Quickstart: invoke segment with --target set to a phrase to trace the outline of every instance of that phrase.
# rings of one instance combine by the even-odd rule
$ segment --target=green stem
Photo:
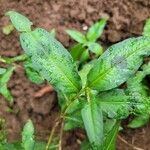
[[[0,56],[0,62],[6,63],[7,64],[11,64],[17,61],[23,61],[27,59],[28,58],[26,54],[22,54],[20,55],[12,58],[4,57]]]
[[[87,86],[87,88],[85,88],[85,94],[88,102],[90,102],[90,90]]]

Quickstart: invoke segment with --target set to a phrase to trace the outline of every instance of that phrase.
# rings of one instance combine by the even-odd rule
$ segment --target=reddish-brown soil
[[[2,33],[2,27],[8,24],[8,19],[4,15],[5,12],[9,10],[16,10],[28,16],[33,22],[35,26],[39,26],[44,28],[48,30],[55,28],[57,32],[57,38],[67,47],[71,46],[72,42],[69,38],[65,33],[64,30],[69,28],[73,28],[82,31],[84,26],[89,26],[96,21],[101,17],[105,16],[109,17],[109,20],[101,40],[102,44],[107,46],[111,44],[119,41],[128,37],[141,35],[144,22],[150,15],[150,0],[78,0],[10,0],[0,0],[0,55],[5,56],[15,56],[22,53],[18,40],[18,36],[15,31],[7,36]],[[34,98],[34,93],[46,85],[36,85],[27,80],[23,68],[18,68],[14,73],[9,83],[9,87],[12,93],[14,98],[14,102],[12,106],[11,106],[14,111],[18,111],[18,113],[10,113],[6,112],[8,104],[1,95],[0,98],[0,117],[6,118],[6,124],[8,132],[8,137],[9,141],[17,140],[20,136],[20,132],[24,124],[28,118],[32,119],[36,128],[36,134],[38,139],[46,140],[53,125],[55,119],[58,114],[58,107],[56,97],[56,92],[48,93],[40,98]],[[142,128],[134,130],[126,129],[121,133],[120,132],[121,137],[130,143],[145,150],[150,150],[150,124]],[[64,150],[79,150],[79,144],[78,139],[82,139],[82,137],[78,131],[75,131],[64,134]],[[118,139],[117,146],[117,150],[130,150],[135,149]]]

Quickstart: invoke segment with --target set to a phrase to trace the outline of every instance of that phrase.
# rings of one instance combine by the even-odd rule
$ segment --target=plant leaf
[[[97,147],[101,146],[103,142],[103,118],[101,109],[99,109],[99,108],[94,100],[91,100],[88,104],[87,103],[81,111],[82,116],[84,124],[87,134],[89,140],[91,144]]]
[[[109,90],[118,86],[125,82],[128,78],[136,72],[141,65],[143,61],[143,58],[149,55],[150,55],[150,38],[148,37],[140,37],[136,38],[130,38],[114,45],[110,47],[107,51],[103,53],[90,71],[88,75],[88,82],[87,86],[93,89],[101,91]]]
[[[88,49],[85,49],[81,55],[80,58],[80,62],[82,63],[88,60],[90,56],[89,57],[89,53]]]
[[[0,68],[0,75],[5,73],[6,71],[6,69],[4,68]]]
[[[29,59],[24,62],[24,66],[26,73],[27,76],[29,80],[33,82],[33,83],[40,84],[44,82],[44,78],[34,69],[32,64],[31,59]]]
[[[97,55],[95,56],[98,56],[102,54],[103,50],[103,48],[101,47],[102,46],[97,43],[93,43],[91,42],[87,44],[89,50],[95,54]]]
[[[145,113],[150,112],[149,103],[149,89],[146,82],[145,77],[150,74],[150,63],[143,65],[140,72],[139,70],[133,77],[129,78],[127,82],[127,86],[126,93],[129,95],[131,104],[133,105],[134,110],[134,114],[138,115],[141,114],[147,114]]]
[[[31,120],[28,120],[23,129],[22,134],[22,147],[26,150],[34,150],[35,141],[34,140],[34,128],[33,124]]]
[[[84,100],[86,99],[81,99],[79,100],[78,99],[74,100],[69,106],[68,109],[65,110],[65,114],[67,114],[63,117],[65,117],[65,121],[64,130],[68,130],[73,129],[78,127],[83,128],[83,122],[81,114],[81,110],[84,106],[86,101]]]
[[[105,92],[101,92],[98,96],[96,96],[97,103],[100,108],[98,109],[102,109],[103,113],[107,115],[108,118],[113,118],[122,119],[128,117],[129,113],[131,109],[131,108],[130,104],[131,105],[129,101],[129,97],[125,95],[125,94],[124,90],[119,89],[115,89],[110,91]]]
[[[71,38],[80,43],[85,43],[86,42],[86,38],[85,37],[82,33],[74,30],[66,30],[67,33]]]
[[[119,128],[120,123],[118,121],[114,126],[110,132],[108,132],[107,136],[106,134],[105,140],[103,145],[103,147],[104,145],[103,150],[116,150],[115,146],[116,148],[116,143],[115,145],[117,135]]]
[[[15,68],[16,67],[9,67],[6,71],[6,72],[0,75],[0,92],[6,99],[7,100],[10,102],[14,101],[13,100],[13,98],[10,92],[7,87],[7,83],[9,80]]]
[[[150,36],[150,19],[147,19],[144,27],[143,35],[146,36]]]
[[[32,23],[29,19],[22,15],[17,12],[13,11],[8,11],[6,14],[6,16],[9,16],[11,21],[13,25],[18,31],[22,32],[26,32],[31,31],[31,27]]]
[[[83,52],[86,50],[83,46],[84,45],[79,43],[75,45],[70,49],[70,51],[71,55],[75,61],[79,60]]]
[[[101,35],[103,31],[107,21],[104,17],[102,20],[101,18],[101,20],[97,22],[89,28],[88,32],[87,33],[87,37],[88,41],[93,42],[95,42]]]
[[[137,128],[141,127],[147,123],[148,123],[150,118],[150,114],[144,114],[146,113],[142,114],[134,118],[128,125],[129,128]]]
[[[72,57],[71,56],[67,50],[62,46],[62,44],[57,41],[50,33],[43,29],[39,28],[38,28],[33,31],[28,33],[21,33],[20,38],[21,44],[27,55],[31,58],[34,69],[38,71],[41,75],[55,87],[57,91],[61,91],[62,93],[69,94],[79,92],[80,88],[81,90],[81,85],[80,78],[77,72],[77,68],[73,61]]]

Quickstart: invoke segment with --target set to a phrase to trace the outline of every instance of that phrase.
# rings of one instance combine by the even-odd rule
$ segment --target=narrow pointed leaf
[[[97,22],[89,28],[87,35],[87,39],[91,42],[95,42],[101,35],[103,31],[106,24],[106,22],[107,20],[103,18],[102,20],[101,18],[101,20]]]
[[[64,93],[74,93],[78,92],[81,88],[81,85],[80,78],[77,72],[77,68],[73,61],[73,60],[71,56],[67,50],[63,47],[61,43],[56,40],[50,33],[43,29],[39,28],[38,28],[34,30],[34,31],[26,33],[21,33],[20,38],[21,44],[27,55],[31,58],[33,66],[41,75],[55,87],[57,91],[61,91]]]
[[[88,75],[88,82],[87,86],[91,88],[96,90],[103,91],[111,89],[116,87],[123,83],[132,75],[136,72],[141,65],[143,61],[143,58],[150,55],[150,38],[148,37],[140,37],[136,38],[130,38],[114,45],[110,47],[107,51],[103,53],[90,71]]]
[[[88,138],[91,144],[97,147],[100,147],[102,145],[103,141],[103,118],[101,109],[99,109],[95,101],[93,99],[92,101],[85,105],[81,112],[84,124]]]
[[[137,128],[141,127],[147,123],[149,122],[150,118],[150,114],[144,114],[146,113],[142,114],[134,118],[128,125],[129,128]]]
[[[31,31],[31,27],[32,23],[29,19],[22,15],[17,12],[13,11],[9,11],[5,14],[8,16],[9,16],[11,21],[13,25],[18,31],[22,32],[26,32]]]
[[[67,33],[71,38],[80,43],[85,43],[86,42],[86,38],[85,37],[82,33],[74,30],[66,30]]]

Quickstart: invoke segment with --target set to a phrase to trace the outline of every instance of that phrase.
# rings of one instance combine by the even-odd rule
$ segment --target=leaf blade
[[[34,140],[34,128],[33,124],[31,120],[28,120],[23,129],[22,134],[22,145],[25,150],[33,150],[34,148],[35,141]]]
[[[97,105],[93,99],[92,101],[84,106],[84,107],[81,111],[82,116],[84,124],[89,140],[91,144],[97,147],[101,146],[103,141],[103,118],[101,110],[97,107]]]
[[[81,32],[73,30],[66,30],[67,34],[76,41],[80,43],[85,43],[86,42],[86,38],[85,37]]]
[[[39,28],[38,28],[33,31],[29,33],[21,33],[20,38],[21,44],[26,53],[30,58],[31,56],[32,63],[35,69],[36,70],[47,80],[57,89],[55,90],[61,91],[64,93],[74,93],[78,92],[81,88],[81,83],[79,75],[78,76],[76,65],[75,65],[71,56],[67,50],[63,47],[61,43],[60,43],[52,37],[50,33],[43,29]]]
[[[109,90],[118,86],[123,83],[132,75],[136,72],[142,63],[144,57],[150,55],[150,38],[148,37],[140,37],[138,38],[130,38],[114,45],[109,48],[108,49],[105,53],[103,53],[90,71],[88,75],[88,82],[87,86],[93,89],[101,91]]]
[[[12,23],[17,30],[21,32],[26,32],[31,31],[31,27],[32,23],[29,19],[17,12],[13,11],[8,11],[6,14],[6,16],[9,16]]]
[[[101,19],[89,28],[88,32],[87,33],[87,39],[92,42],[95,42],[101,35],[106,24],[107,20],[108,19],[103,18]]]

